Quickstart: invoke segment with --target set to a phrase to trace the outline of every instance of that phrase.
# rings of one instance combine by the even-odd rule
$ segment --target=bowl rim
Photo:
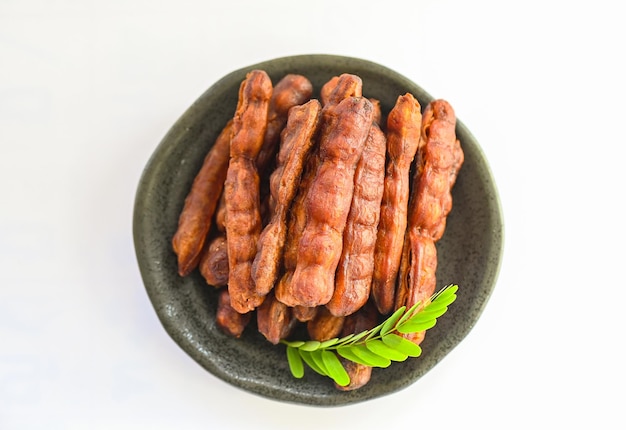
[[[181,134],[193,119],[195,108],[212,95],[212,89],[244,76],[249,71],[255,69],[267,69],[278,62],[293,62],[305,64],[318,63],[329,64],[348,61],[356,66],[390,77],[404,87],[411,88],[419,94],[415,94],[418,99],[431,101],[433,97],[407,77],[387,67],[369,60],[354,57],[325,54],[303,54],[275,58],[236,69],[216,81],[195,100],[182,114],[167,132],[151,154],[141,175],[135,196],[133,216],[133,238],[137,260],[144,287],[162,325],[169,336],[189,355],[201,366],[220,379],[234,386],[263,397],[286,402],[314,406],[340,406],[368,400],[393,393],[409,386],[431,369],[459,344],[472,329],[482,313],[496,285],[502,263],[504,250],[504,219],[498,190],[490,166],[484,153],[478,142],[462,121],[457,118],[457,135],[463,134],[465,143],[469,142],[481,163],[486,185],[492,193],[489,210],[492,217],[492,232],[497,239],[490,250],[493,262],[487,275],[488,285],[482,287],[486,297],[473,308],[475,316],[454,345],[438,356],[433,365],[407,383],[388,387],[380,393],[365,396],[355,395],[359,390],[344,394],[337,390],[337,396],[332,398],[322,397],[311,397],[266,386],[260,383],[251,383],[245,378],[238,378],[224,371],[216,362],[201,360],[194,354],[199,346],[182,332],[171,317],[171,310],[167,310],[155,292],[152,266],[146,264],[142,251],[148,241],[144,212],[148,207],[149,197],[154,194],[154,176],[157,172],[160,161],[168,146],[174,145]]]

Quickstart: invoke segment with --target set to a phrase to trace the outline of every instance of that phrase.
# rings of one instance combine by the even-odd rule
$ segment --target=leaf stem
[[[331,378],[341,385],[349,384],[349,378],[336,354],[347,360],[374,367],[387,367],[393,361],[403,361],[408,357],[418,357],[421,353],[421,348],[397,333],[406,334],[418,333],[433,327],[436,323],[437,318],[441,317],[447,310],[449,305],[456,300],[457,284],[450,284],[433,294],[420,309],[420,301],[407,310],[405,307],[400,308],[380,324],[368,330],[340,338],[335,338],[322,342],[310,340],[306,341],[289,341],[284,339],[279,342],[287,346],[287,356],[292,374],[297,378],[301,378],[303,374],[302,366],[304,362],[316,372]]]

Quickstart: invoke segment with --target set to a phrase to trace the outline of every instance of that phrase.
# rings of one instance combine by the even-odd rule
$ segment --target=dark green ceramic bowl
[[[215,324],[216,290],[206,284],[197,272],[185,278],[178,277],[175,256],[171,248],[171,241],[185,197],[206,153],[236,107],[239,86],[249,69],[264,69],[275,82],[287,73],[298,73],[309,77],[317,91],[330,77],[344,73],[353,73],[362,77],[365,96],[379,99],[384,113],[390,110],[398,96],[410,91],[424,106],[433,98],[416,84],[392,70],[371,62],[353,58],[325,55],[302,55],[271,60],[232,72],[214,84],[189,107],[162,140],[149,160],[139,183],[134,209],[133,232],[137,259],[146,290],[160,320],[170,337],[199,364],[214,375],[243,390],[280,401],[321,406],[337,406],[368,400],[395,392],[415,382],[448,354],[469,333],[485,307],[496,282],[503,245],[503,222],[496,188],[486,160],[477,142],[465,126],[459,121],[456,132],[465,153],[465,161],[453,191],[454,204],[444,237],[438,243],[439,264],[437,272],[438,288],[450,283],[459,284],[458,299],[425,338],[421,357],[394,364],[385,369],[374,369],[371,380],[366,386],[351,392],[339,392],[329,380],[308,370],[302,379],[293,379],[288,368],[284,347],[271,345],[257,332],[253,322],[238,340],[222,334]]]

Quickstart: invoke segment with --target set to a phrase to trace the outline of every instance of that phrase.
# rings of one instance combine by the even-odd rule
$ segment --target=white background
[[[0,0],[0,429],[124,429],[321,428],[426,428],[430,429],[625,428],[624,316],[624,143],[624,44],[626,33],[618,2],[528,0],[520,2],[434,0],[369,2],[363,1],[300,1]],[[361,57],[397,70],[437,97],[448,99],[480,143],[495,175],[505,218],[505,250],[497,287],[477,326],[454,351],[427,375],[405,390],[380,399],[341,408],[315,408],[274,402],[236,389],[205,372],[167,336],[148,300],[138,272],[131,235],[134,194],[144,165],[167,130],[189,105],[216,80],[232,70],[277,56],[324,53]]]

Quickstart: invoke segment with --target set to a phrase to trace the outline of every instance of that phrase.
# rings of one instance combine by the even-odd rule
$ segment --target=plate
[[[287,73],[303,74],[311,80],[316,92],[330,77],[344,73],[357,74],[363,79],[363,95],[379,99],[383,112],[389,112],[399,95],[410,91],[423,107],[434,98],[412,81],[387,67],[362,59],[322,54],[283,57],[244,67],[225,76],[205,91],[182,115],[159,143],[144,169],[136,193],[133,218],[133,235],[138,265],[147,294],[166,332],[198,364],[217,377],[250,393],[279,401],[316,406],[339,406],[369,400],[396,392],[414,383],[438,363],[466,337],[482,313],[496,284],[503,248],[503,221],[497,190],[487,161],[477,141],[463,123],[458,119],[456,132],[465,154],[465,160],[453,190],[453,208],[448,218],[445,234],[437,244],[439,262],[437,272],[438,288],[451,283],[459,284],[458,299],[422,342],[423,355],[382,369],[374,369],[370,382],[362,388],[348,392],[338,391],[329,379],[307,370],[303,379],[294,379],[290,373],[283,345],[274,346],[256,331],[253,322],[239,340],[223,334],[215,324],[217,290],[207,284],[197,271],[184,278],[177,275],[176,257],[171,248],[171,241],[185,197],[206,153],[225,124],[232,117],[237,103],[238,89],[247,72],[253,69],[264,69],[275,83]]]

